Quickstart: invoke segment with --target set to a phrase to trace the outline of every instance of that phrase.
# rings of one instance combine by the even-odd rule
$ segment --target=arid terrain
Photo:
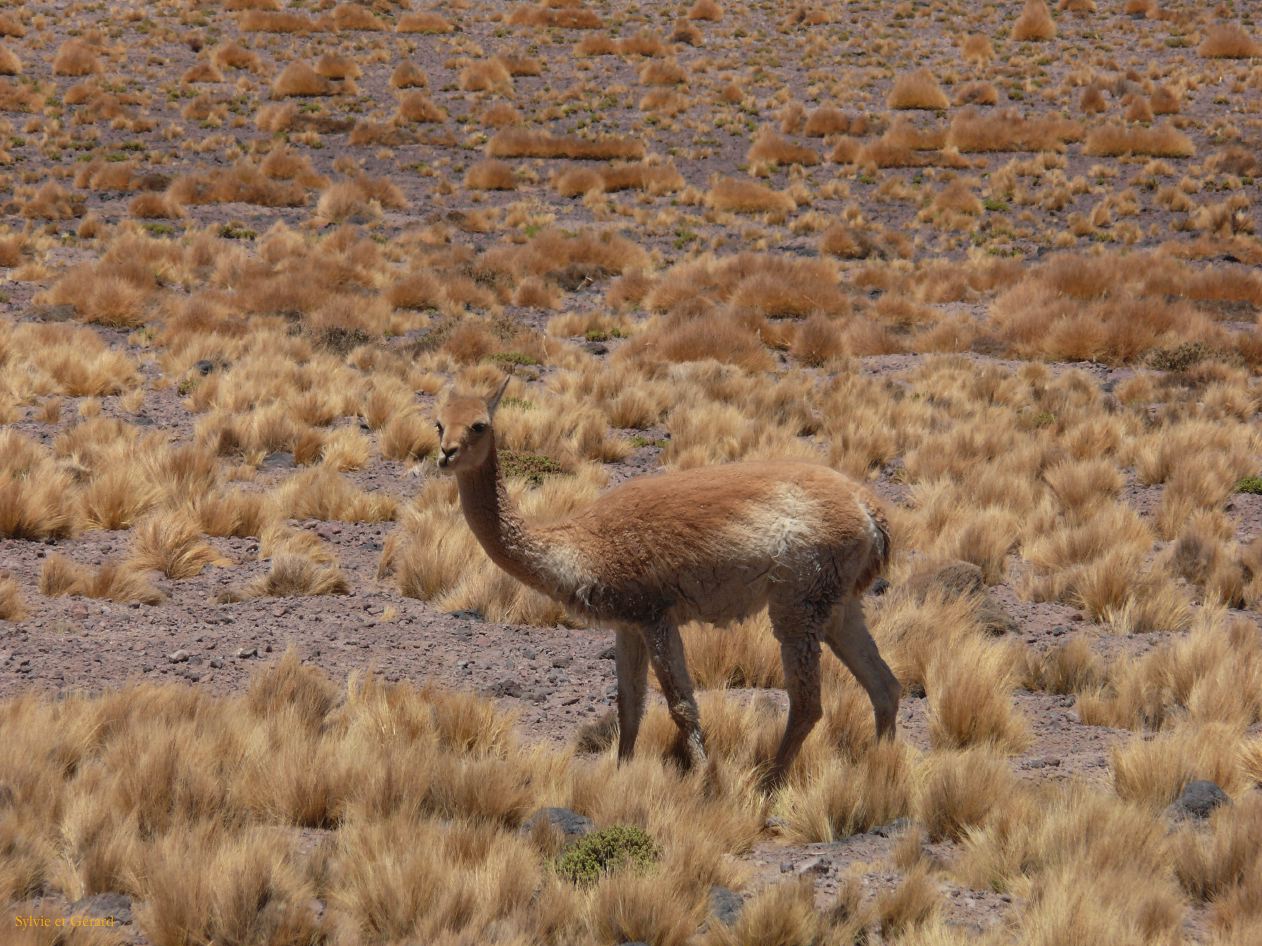
[[[914,946],[1252,946],[1262,941],[1262,247],[1255,233],[1262,166],[1262,8],[1181,0],[842,0],[812,3],[406,0],[25,0],[0,6],[0,894],[0,943],[105,945],[798,946],[886,943]],[[745,459],[810,459],[862,480],[887,503],[895,555],[865,602],[869,626],[904,688],[897,742],[875,744],[868,698],[830,653],[824,657],[824,714],[783,789],[758,788],[787,711],[778,651],[766,618],[683,630],[711,761],[687,772],[671,757],[672,723],[656,690],[633,763],[615,765],[613,638],[498,571],[467,529],[452,480],[438,472],[432,410],[452,384],[486,394],[512,375],[494,424],[510,489],[531,521],[557,521],[629,477]]]

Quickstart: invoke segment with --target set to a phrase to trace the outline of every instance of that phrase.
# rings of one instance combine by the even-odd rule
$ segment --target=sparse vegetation
[[[1262,587],[1258,187],[1259,19],[1249,5],[1122,0],[754,5],[698,0],[672,6],[556,0],[426,3],[231,0],[225,3],[7,5],[0,23],[0,733],[0,895],[20,912],[57,914],[100,894],[131,898],[123,930],[78,930],[66,942],[184,944],[625,943],[707,946],[834,943],[1233,946],[1261,941]],[[875,744],[871,710],[846,667],[824,650],[821,718],[786,786],[759,791],[784,721],[782,655],[768,616],[682,629],[711,761],[683,772],[669,709],[651,692],[637,759],[617,767],[606,704],[610,640],[494,565],[471,534],[453,481],[438,474],[434,405],[449,384],[487,390],[512,375],[496,421],[506,493],[534,523],[566,517],[624,478],[740,460],[821,462],[870,483],[891,507],[889,584],[863,600],[868,622],[905,692],[898,742]],[[1180,796],[1209,779],[1232,799],[1199,822]],[[591,819],[582,839],[529,815],[557,805]],[[289,637],[330,676],[290,655],[250,679],[249,667]],[[866,832],[852,858],[827,844]],[[838,893],[820,902],[816,870]]]

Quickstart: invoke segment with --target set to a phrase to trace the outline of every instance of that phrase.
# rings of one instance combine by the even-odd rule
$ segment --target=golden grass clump
[[[1016,684],[1014,660],[1010,648],[969,637],[955,647],[941,651],[927,667],[925,687],[929,700],[931,742],[935,747],[956,748],[985,745],[1010,753],[1024,751],[1031,739],[1028,724],[1022,714],[1013,706],[1011,695]]]
[[[52,71],[54,75],[76,77],[88,76],[100,72],[102,68],[97,51],[87,44],[77,39],[68,39],[59,46],[52,62]]]
[[[21,75],[22,71],[22,63],[18,56],[6,45],[0,45],[0,75],[9,76],[14,76]]]
[[[1131,127],[1119,124],[1109,124],[1094,128],[1087,134],[1084,153],[1088,155],[1110,157],[1133,154],[1172,158],[1187,158],[1195,155],[1195,145],[1187,135],[1167,123],[1148,127]]]
[[[279,553],[274,556],[268,573],[251,583],[239,592],[229,592],[228,596],[234,600],[262,597],[294,597],[349,594],[350,590],[349,582],[338,565],[322,563],[307,555],[291,553]]]
[[[718,211],[747,214],[765,213],[774,218],[782,218],[796,209],[797,204],[793,197],[782,191],[778,191],[756,182],[723,176],[713,183],[705,198],[707,205]]]
[[[913,810],[932,840],[961,840],[972,830],[980,828],[1006,809],[1005,802],[1016,792],[1016,781],[1005,759],[988,747],[977,747],[961,751],[942,750],[927,757],[923,764],[923,771],[918,780]]]
[[[23,620],[27,614],[25,602],[19,585],[16,580],[6,573],[0,573],[0,621],[19,622]]]
[[[499,92],[511,96],[513,89],[512,76],[503,62],[499,58],[470,62],[461,71],[458,78],[459,86],[463,91],[488,92]]]
[[[1045,0],[1027,0],[1022,11],[1011,31],[1011,38],[1018,42],[1048,41],[1056,37],[1056,27]]]
[[[449,20],[437,13],[431,12],[412,12],[401,15],[397,20],[395,30],[399,33],[428,34],[444,34],[452,32],[455,27]]]
[[[308,63],[300,61],[293,61],[278,74],[271,85],[272,98],[331,96],[336,94],[342,87],[320,73]]]
[[[207,565],[222,566],[232,562],[202,540],[200,527],[187,511],[177,510],[156,513],[138,522],[134,530],[132,551],[127,561],[129,567],[139,570],[155,570],[172,579],[182,579],[197,576]]]
[[[155,606],[164,600],[163,594],[142,574],[130,565],[107,562],[95,568],[77,563],[58,552],[46,559],[39,576],[39,593],[49,596],[70,595],[109,600],[121,603],[137,602]]]
[[[696,0],[686,14],[688,20],[717,22],[721,20],[724,12],[722,6],[715,0]]]
[[[892,109],[911,109],[941,111],[950,107],[950,102],[937,80],[927,68],[921,68],[913,72],[901,74],[895,81],[887,99],[887,105]]]
[[[78,518],[74,502],[73,485],[70,476],[56,465],[46,449],[11,428],[0,431],[0,536],[19,539],[42,540],[71,536],[77,525]]]
[[[511,165],[495,159],[488,159],[472,165],[466,173],[464,181],[466,187],[477,190],[489,190],[506,191],[515,189],[516,183]]]
[[[1196,53],[1206,58],[1224,58],[1233,59],[1254,58],[1262,56],[1262,44],[1257,41],[1239,24],[1213,24],[1208,27]]]
[[[446,111],[435,103],[423,92],[419,90],[405,91],[398,98],[398,108],[394,117],[395,123],[440,123],[446,121],[447,115]]]
[[[810,148],[794,144],[768,127],[764,127],[751,145],[746,155],[747,162],[752,166],[801,165],[807,166],[819,164],[819,156]]]
[[[644,143],[637,139],[613,136],[595,140],[584,139],[572,136],[555,136],[547,132],[515,128],[507,128],[496,133],[486,145],[486,156],[493,158],[561,158],[575,160],[641,160],[645,154]]]

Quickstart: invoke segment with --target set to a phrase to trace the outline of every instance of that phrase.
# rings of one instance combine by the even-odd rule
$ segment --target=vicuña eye
[[[435,422],[435,427],[439,435],[443,434],[443,426],[440,422]]]
[[[477,422],[470,426],[474,433],[480,433],[486,430],[487,426],[485,423]]]

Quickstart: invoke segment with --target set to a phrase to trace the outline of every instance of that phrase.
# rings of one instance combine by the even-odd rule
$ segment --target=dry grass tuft
[[[1254,58],[1262,56],[1262,43],[1257,42],[1242,26],[1235,24],[1213,24],[1207,28],[1203,40],[1197,48],[1198,55],[1207,58],[1227,58],[1231,59]]]
[[[1011,38],[1018,42],[1048,41],[1056,37],[1056,27],[1045,0],[1026,0],[1025,5],[1011,32]]]
[[[27,614],[25,602],[19,584],[8,573],[0,573],[0,621],[17,622],[22,621]]]
[[[1195,155],[1195,145],[1187,135],[1168,124],[1156,125],[1150,128],[1111,124],[1092,129],[1087,136],[1084,153],[1095,156],[1115,156],[1134,154],[1173,158],[1187,158]]]
[[[892,109],[915,109],[941,111],[950,107],[950,101],[942,90],[937,80],[927,68],[922,68],[913,72],[900,75],[895,81],[887,99],[888,106]]]
[[[40,593],[49,596],[73,595],[108,600],[121,603],[136,602],[151,605],[161,604],[165,596],[129,564],[105,563],[95,569],[75,562],[59,553],[53,553],[45,562],[40,572],[39,587]]]
[[[161,572],[166,578],[179,579],[197,576],[208,565],[222,566],[232,563],[202,540],[199,526],[187,511],[158,512],[137,523],[134,531],[132,552],[127,561],[128,566],[137,570],[153,570]]]

